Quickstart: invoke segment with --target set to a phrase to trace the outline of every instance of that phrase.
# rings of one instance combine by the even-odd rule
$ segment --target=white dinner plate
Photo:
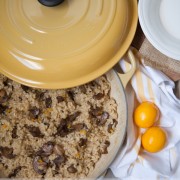
[[[167,56],[180,61],[180,0],[139,0],[139,20],[143,31],[147,38],[151,43],[154,47]]]

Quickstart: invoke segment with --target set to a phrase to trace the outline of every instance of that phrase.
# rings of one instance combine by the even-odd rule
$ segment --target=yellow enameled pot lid
[[[105,73],[117,63],[127,50],[133,38],[136,29],[137,21],[137,0],[65,0],[60,4],[56,6],[52,5],[50,0],[46,0],[47,4],[43,5],[43,1],[33,0],[0,0],[0,72],[12,79],[26,85],[39,88],[53,89],[73,87],[90,81]]]

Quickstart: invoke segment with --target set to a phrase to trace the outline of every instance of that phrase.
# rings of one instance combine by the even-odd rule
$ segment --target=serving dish
[[[176,60],[180,60],[180,50],[179,52],[180,46],[180,11],[179,12],[180,1],[178,0],[171,0],[173,1],[165,0],[139,0],[139,5],[138,9],[139,15],[139,20],[143,31],[147,38],[155,48],[167,56],[172,58]]]
[[[109,154],[101,158],[92,172],[88,174],[88,178],[97,178],[107,169],[115,157],[122,144],[126,132],[127,120],[127,106],[124,89],[135,71],[136,67],[136,63],[132,51],[128,49],[136,30],[137,22],[137,0],[114,0],[110,1],[106,0],[86,0],[82,1],[78,0],[64,0],[60,6],[48,7],[46,6],[53,6],[50,0],[35,0],[30,1],[22,0],[15,1],[7,0],[1,0],[0,5],[0,72],[6,76],[24,85],[37,88],[48,89],[59,89],[68,88],[84,84],[97,78],[105,73],[107,78],[111,86],[111,90],[110,94],[115,100],[118,105],[117,111],[118,115],[118,124],[116,130],[111,139],[111,144],[109,147]],[[112,68],[128,50],[127,54],[131,62],[132,66],[131,70],[127,73],[121,75],[115,72]],[[47,4],[41,5],[46,1]],[[105,72],[111,69],[108,73]],[[4,149],[1,146],[0,150]]]
[[[0,0],[0,72],[10,78],[22,84],[33,87],[49,89],[59,89],[72,87],[86,83],[100,76],[105,73],[115,65],[127,51],[134,36],[137,24],[137,0],[75,0],[66,0],[60,5],[53,7],[48,7],[43,5],[37,0],[19,0],[15,1],[9,0]]]
[[[29,149],[29,147],[32,144],[27,142],[30,137],[32,143],[33,141],[34,143],[33,136],[35,140],[38,147],[40,146],[44,147],[44,143],[49,143],[48,147],[54,146],[54,144],[61,143],[61,146],[65,138],[72,139],[73,135],[66,137],[68,135],[66,131],[58,129],[62,126],[58,126],[57,132],[56,132],[49,119],[48,122],[44,121],[47,118],[43,116],[43,122],[42,121],[42,117],[39,117],[39,113],[43,111],[46,115],[49,111],[51,104],[55,102],[54,97],[50,104],[49,94],[46,94],[45,103],[45,108],[46,107],[45,111],[34,106],[36,104],[36,98],[40,98],[43,100],[37,101],[44,103],[43,96],[40,95],[36,89],[32,90],[27,87],[21,85],[20,87],[22,94],[20,93],[15,96],[10,95],[15,98],[13,98],[10,104],[10,108],[8,104],[4,104],[8,99],[7,97],[11,94],[11,90],[5,97],[6,92],[3,97],[2,91],[5,91],[1,89],[0,100],[0,116],[2,120],[0,127],[2,134],[7,128],[8,133],[6,137],[0,136],[8,140],[2,140],[0,144],[0,150],[1,158],[5,157],[1,160],[4,164],[7,157],[7,162],[11,160],[16,163],[11,163],[7,165],[10,165],[12,170],[10,172],[9,177],[15,177],[21,170],[21,165],[23,169],[25,166],[25,171],[28,171],[26,165],[29,164],[29,169],[33,170],[32,169],[32,165],[34,166],[36,172],[42,173],[37,167],[33,165],[35,162],[35,158],[46,158],[50,156],[50,154],[40,156],[47,151],[47,147],[43,151],[36,148],[35,149],[36,145]],[[132,66],[131,70],[127,74],[119,75],[115,70],[111,70],[105,75],[107,79],[110,84],[110,97],[114,99],[117,105],[117,109],[115,113],[117,113],[116,120],[117,123],[113,132],[110,137],[108,145],[108,154],[106,151],[97,162],[94,168],[89,171],[87,178],[96,178],[100,176],[109,166],[114,159],[123,142],[125,136],[127,124],[127,104],[124,89],[127,83],[130,79],[134,72],[136,67],[136,63],[133,55],[131,51],[129,51],[128,56],[131,62]],[[11,110],[13,114],[16,113],[22,114],[22,123],[20,123],[21,131],[16,124],[16,130],[14,131],[14,128],[10,126],[11,122],[18,123],[14,122],[14,118],[11,120],[12,117],[8,120],[8,113],[11,113]],[[51,123],[51,130],[46,130],[52,132],[58,133],[58,136],[62,136],[61,142],[55,141],[55,137],[50,139],[50,135],[48,135],[48,142],[47,141],[47,135],[44,131],[44,124],[48,125],[47,123]],[[20,146],[16,144],[16,138],[20,135],[20,141],[22,133],[25,133],[24,131],[27,131],[26,135],[24,134],[24,139],[25,137],[24,143],[20,143]],[[16,165],[17,161],[16,157],[16,153],[18,153],[21,152],[21,158],[22,163]],[[27,160],[22,154],[26,148],[28,150],[24,155],[28,154],[32,156],[32,160],[28,158]],[[28,115],[23,114],[23,109],[27,109],[26,111],[30,113],[29,115],[30,119],[27,116],[25,122],[25,126],[23,118]],[[32,92],[30,95],[31,106],[29,107],[27,99],[28,99],[28,92]],[[3,167],[0,166],[0,177],[6,178],[3,174]],[[9,89],[9,82],[3,81],[3,83],[7,90]],[[67,159],[71,153],[70,147],[66,151]],[[23,101],[26,102],[23,106],[21,102],[19,95],[23,95]],[[15,111],[11,109],[15,102],[18,110]],[[44,132],[46,135],[46,141],[42,140]],[[20,86],[15,84],[14,84],[14,90]],[[12,142],[15,137],[15,143],[9,143],[11,140]],[[8,131],[8,127],[13,130],[12,132]],[[32,98],[34,93],[36,94],[35,99]],[[80,122],[86,122],[84,121],[79,121],[78,130],[79,128]],[[15,99],[18,99],[18,103],[16,103]],[[57,116],[51,115],[52,116],[57,119]],[[27,135],[29,130],[31,135]],[[32,174],[30,175],[34,177],[36,175]],[[56,94],[53,90],[51,93]],[[6,107],[5,111],[2,107]],[[13,146],[14,150],[10,150]],[[24,165],[24,160],[27,161]],[[71,99],[72,98],[72,94],[70,94]],[[79,110],[83,109],[82,106]],[[109,128],[108,124],[105,125]],[[122,84],[120,79],[120,78],[122,79]],[[61,102],[63,101],[61,96]],[[70,108],[73,108],[72,104]],[[69,122],[66,119],[65,122]],[[39,129],[36,127],[42,127]],[[51,156],[52,159],[55,156]],[[69,163],[74,161],[71,160]],[[5,148],[6,150],[8,152],[5,152]],[[38,152],[34,152],[34,150],[37,151]],[[113,104],[113,101],[110,103]],[[26,147],[24,150],[24,146]],[[4,120],[6,119],[9,121]],[[36,125],[41,124],[38,126]],[[93,152],[92,157],[93,159]],[[110,132],[110,130],[107,131]],[[59,97],[58,100],[59,102]],[[75,125],[70,125],[73,126]],[[18,135],[17,133],[18,130]]]

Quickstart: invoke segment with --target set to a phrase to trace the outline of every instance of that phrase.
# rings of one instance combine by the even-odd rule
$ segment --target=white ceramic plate
[[[154,47],[167,56],[180,61],[180,0],[139,0],[139,19],[143,32]]]

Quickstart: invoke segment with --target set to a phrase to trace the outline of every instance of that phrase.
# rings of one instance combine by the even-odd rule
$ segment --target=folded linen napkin
[[[167,76],[160,71],[144,65],[144,60],[136,51],[135,55],[139,60],[140,64],[129,85],[126,90],[128,105],[129,117],[128,121],[127,136],[123,147],[110,167],[115,177],[122,178],[131,179],[140,178],[145,179],[170,178],[180,177],[180,100],[177,99],[173,92],[173,89],[175,86],[174,82],[170,80]],[[133,113],[134,109],[137,105],[136,99],[137,98],[138,102],[150,101],[155,103],[159,107],[161,114],[160,118],[156,125],[164,128],[167,133],[168,141],[166,147],[161,151],[157,153],[152,154],[147,152],[141,148],[141,136],[145,129],[139,129],[134,125],[133,118]],[[126,72],[132,67],[127,61],[123,60],[119,62],[124,72]]]

